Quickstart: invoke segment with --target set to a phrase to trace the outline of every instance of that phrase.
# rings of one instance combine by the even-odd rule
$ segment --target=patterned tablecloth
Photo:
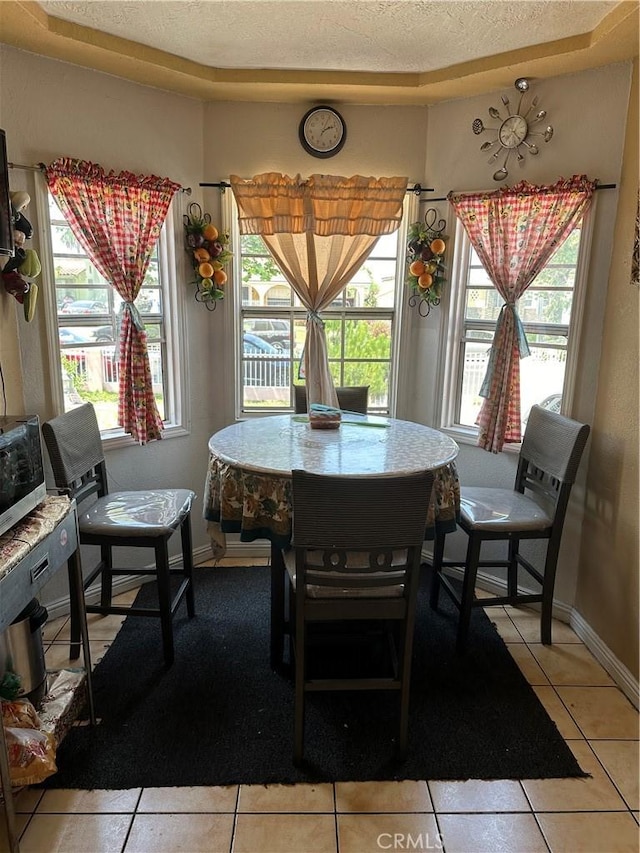
[[[49,495],[30,513],[0,537],[0,579],[10,572],[35,546],[51,533],[59,522],[66,517],[69,512],[71,503],[67,496]]]
[[[239,533],[241,541],[248,542],[263,538],[269,539],[275,546],[284,547],[290,542],[292,505],[291,490],[291,469],[298,468],[323,473],[359,475],[377,473],[406,473],[419,470],[434,470],[434,484],[431,503],[425,525],[425,538],[433,538],[435,529],[447,533],[455,531],[460,506],[460,487],[454,459],[458,451],[455,442],[435,430],[408,422],[377,418],[362,418],[360,424],[344,424],[336,431],[310,430],[307,423],[291,416],[276,416],[236,424],[215,434],[209,442],[210,454],[205,488],[204,513],[215,558],[222,558],[226,549],[226,533]]]

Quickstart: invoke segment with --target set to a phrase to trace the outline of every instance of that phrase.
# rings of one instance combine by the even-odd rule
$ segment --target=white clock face
[[[343,140],[345,128],[340,116],[332,110],[320,108],[311,112],[304,120],[302,128],[302,135],[309,148],[320,154],[329,154],[339,147]]]
[[[515,148],[523,142],[527,135],[528,131],[528,126],[526,121],[521,115],[512,115],[505,119],[499,129],[498,134],[499,141],[502,146],[506,148]]]

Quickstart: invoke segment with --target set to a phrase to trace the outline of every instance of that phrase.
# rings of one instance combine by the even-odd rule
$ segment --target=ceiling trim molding
[[[18,48],[120,77],[131,81],[206,101],[228,100],[305,102],[316,100],[332,100],[344,103],[410,104],[423,105],[479,94],[509,85],[518,76],[542,78],[576,72],[629,59],[638,55],[638,3],[630,0],[619,3],[592,32],[503,53],[420,74],[394,74],[336,71],[307,71],[213,68],[125,39],[48,15],[34,0],[1,0],[0,7],[1,41]]]

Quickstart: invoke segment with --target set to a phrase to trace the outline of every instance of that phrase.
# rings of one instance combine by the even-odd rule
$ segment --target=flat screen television
[[[9,175],[6,144],[6,135],[4,130],[0,129],[0,256],[14,256],[13,226],[9,190]]]

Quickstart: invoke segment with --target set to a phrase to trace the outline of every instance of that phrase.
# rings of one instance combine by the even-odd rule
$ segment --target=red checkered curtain
[[[479,393],[484,400],[476,422],[479,426],[478,446],[495,453],[501,452],[504,443],[521,442],[520,390],[520,359],[531,354],[516,303],[544,267],[552,255],[579,222],[590,205],[596,183],[578,175],[568,180],[562,179],[550,186],[536,186],[524,181],[511,188],[506,187],[490,193],[450,194],[449,199],[488,275],[504,301],[496,326],[486,374]]]
[[[147,347],[147,337],[141,317],[134,303],[145,277],[151,255],[158,239],[172,199],[180,186],[167,179],[154,176],[138,176],[129,172],[107,173],[98,165],[85,161],[60,157],[45,169],[48,186],[69,224],[74,235],[98,270],[124,300],[119,346],[119,396],[118,421],[124,431],[141,444],[162,437],[162,421],[154,399]]]

